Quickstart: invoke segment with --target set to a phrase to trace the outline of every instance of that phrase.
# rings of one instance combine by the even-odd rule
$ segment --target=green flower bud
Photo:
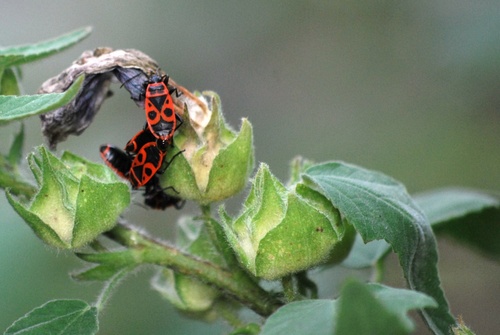
[[[341,217],[340,213],[324,196],[301,183],[297,183],[285,188],[271,173],[267,165],[262,163],[254,179],[250,193],[244,204],[244,211],[235,219],[230,218],[221,206],[220,211],[221,223],[231,245],[244,267],[255,276],[269,280],[274,280],[293,273],[311,268],[327,261],[332,257],[332,250],[342,241],[349,226]]]
[[[185,99],[185,121],[176,133],[175,142],[176,149],[169,152],[166,160],[170,160],[179,150],[185,150],[183,155],[176,157],[161,178],[164,187],[172,186],[179,193],[171,194],[203,204],[207,204],[231,197],[243,189],[253,168],[254,157],[252,128],[247,119],[243,119],[239,133],[234,132],[226,125],[221,111],[219,98],[214,92],[206,92],[195,98],[199,101],[206,101],[202,109],[199,104],[189,103],[192,99]]]
[[[113,227],[119,214],[130,204],[130,194],[128,186],[119,180],[117,176],[108,168],[102,165],[89,162],[66,151],[60,160],[40,145],[37,155],[33,153],[28,157],[30,167],[39,186],[38,190],[31,200],[24,202],[18,201],[7,191],[7,196],[10,203],[17,212],[43,241],[50,245],[61,248],[78,248],[94,240],[97,236]]]
[[[156,276],[152,279],[152,286],[176,307],[183,311],[193,313],[199,313],[208,311],[219,296],[219,291],[213,287],[193,278],[168,269],[165,269],[158,272]],[[209,238],[206,226],[200,221],[196,221],[191,218],[182,217],[179,222],[178,226],[177,241],[177,246],[182,250],[203,259],[219,265],[225,265],[224,261]],[[203,317],[209,316],[203,313]]]

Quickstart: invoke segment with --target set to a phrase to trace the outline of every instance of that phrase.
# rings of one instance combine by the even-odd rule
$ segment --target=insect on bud
[[[184,117],[185,121],[176,133],[174,144],[180,150],[185,150],[183,155],[175,159],[162,177],[165,187],[172,186],[182,198],[192,200],[202,204],[206,204],[222,200],[230,197],[241,191],[245,186],[253,166],[254,159],[252,126],[247,119],[243,119],[239,133],[231,130],[225,122],[221,110],[219,97],[214,92],[205,92],[196,96],[196,100],[204,102],[200,104],[193,104],[189,97],[183,95],[179,98],[184,100],[185,106],[185,113],[190,117]],[[171,150],[167,156],[167,162],[179,150]]]

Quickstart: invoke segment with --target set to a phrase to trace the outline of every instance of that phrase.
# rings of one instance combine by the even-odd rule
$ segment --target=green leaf
[[[53,300],[33,310],[18,320],[6,330],[5,335],[16,334],[36,335],[57,334],[77,334],[81,335],[92,334],[97,334],[98,328],[97,309],[80,300]]]
[[[500,202],[499,198],[477,190],[470,189],[450,188],[440,189],[416,195],[415,200],[429,219],[432,226],[436,234],[446,234],[474,248],[486,256],[490,257],[498,261],[500,260],[500,237]]]
[[[124,269],[132,270],[134,268],[138,265],[142,256],[140,252],[136,250],[130,249],[125,251],[115,252],[107,252],[90,254],[76,253],[77,257],[88,262],[97,263],[98,265],[88,269],[72,274],[72,279],[84,281],[105,281],[111,279],[116,274]]]
[[[422,313],[428,325],[435,334],[448,334],[450,327],[456,323],[449,311],[448,304],[441,289],[437,266],[437,255],[435,239],[425,216],[413,201],[402,184],[383,174],[340,162],[332,162],[317,165],[307,169],[303,177],[306,183],[326,196],[340,212],[343,218],[353,225],[362,237],[365,243],[374,240],[385,239],[397,254],[406,279],[411,289],[426,293],[435,299],[440,306],[436,309],[425,309]]]
[[[71,276],[74,280],[81,281],[106,281],[113,277],[117,273],[127,267],[123,267],[115,265],[99,265],[90,268],[86,270],[84,270],[71,274]]]
[[[414,195],[414,200],[428,218],[435,234],[447,234],[472,247],[486,256],[498,261],[500,257],[500,244],[496,241],[500,241],[500,201],[496,197],[478,190],[458,188],[445,188]],[[372,266],[390,250],[390,246],[385,241],[379,240],[364,244],[358,235],[349,257],[342,264],[348,267],[359,268]]]
[[[338,322],[335,334],[356,335],[386,334],[397,335],[409,334],[410,330],[406,329],[401,321],[397,316],[386,309],[382,303],[373,296],[363,285],[354,282],[345,286],[342,292],[339,303]]]
[[[375,284],[366,285],[354,281],[350,281],[343,287],[339,301],[338,308],[338,316],[335,334],[349,335],[392,334],[408,334],[414,329],[414,325],[410,318],[406,314],[409,310],[428,307],[436,307],[437,305],[433,299],[423,294],[413,291],[391,288],[386,286]]]
[[[360,268],[371,267],[375,265],[384,255],[386,255],[390,247],[384,240],[377,240],[371,241],[365,244],[359,234],[357,234],[355,239],[354,244],[349,255],[342,263],[342,265],[351,268]]]
[[[64,93],[57,93],[15,96],[0,96],[0,125],[16,120],[39,114],[42,114],[65,105],[69,103],[77,94],[80,89],[84,76],[80,76]]]
[[[425,307],[434,308],[438,306],[434,299],[422,293],[405,289],[394,288],[379,284],[370,283],[365,286],[367,290],[373,295],[373,297],[381,302],[385,309],[391,313],[398,316],[398,318],[407,330],[412,331],[414,328],[414,324],[407,314],[411,310],[420,309]],[[356,304],[353,299],[349,299],[348,295],[362,290],[363,284],[354,281],[345,285],[343,296],[346,303],[350,304],[351,308],[356,308]],[[349,294],[345,293],[349,290]]]
[[[414,328],[414,324],[407,314],[410,310],[428,307],[433,307],[437,305],[433,299],[421,293],[402,289],[397,289],[377,284],[363,284],[350,280],[342,289],[339,300],[306,300],[290,303],[280,308],[268,318],[262,329],[261,335],[274,335],[283,334],[292,335],[313,334],[317,335],[336,334],[342,335],[387,334],[409,334]]]
[[[414,196],[415,201],[427,216],[432,225],[437,225],[462,218],[467,215],[480,212],[489,208],[500,208],[500,200],[493,196],[477,190],[460,188],[445,188],[421,193]]]
[[[16,74],[13,69],[9,68],[6,68],[0,75],[1,80],[0,81],[0,94],[3,95],[19,95],[20,93],[18,82]]]
[[[27,45],[14,46],[0,49],[0,68],[6,68],[38,60],[49,56],[65,49],[77,43],[89,35],[91,31],[91,27],[85,27],[60,36],[53,39],[33,44]]]
[[[23,156],[23,152],[22,151],[24,143],[24,125],[21,125],[20,131],[19,132],[15,137],[13,142],[9,150],[7,157],[8,162],[13,166],[15,166],[19,165]]]
[[[234,330],[228,335],[259,335],[260,333],[260,327],[259,325],[254,323],[250,323],[240,328]]]
[[[262,329],[260,335],[280,335],[284,334],[291,335],[302,335],[306,334],[323,335],[329,335],[334,334],[334,320],[336,316],[337,301],[331,300],[304,300],[290,303],[280,308],[268,318]]]

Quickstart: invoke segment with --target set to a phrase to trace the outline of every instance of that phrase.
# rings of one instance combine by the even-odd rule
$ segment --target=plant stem
[[[93,241],[88,246],[92,248],[92,249],[98,252],[106,252],[108,251],[106,247],[104,247],[97,239]]]
[[[18,196],[23,196],[27,198],[31,198],[35,194],[37,190],[34,186],[20,179],[19,175],[15,174],[9,174],[2,170],[5,167],[0,167],[0,188],[9,189],[12,194]]]
[[[221,316],[231,327],[236,328],[240,328],[245,326],[245,324],[239,317],[237,313],[238,310],[234,308],[234,301],[233,303],[226,301],[218,301],[214,304],[214,308],[217,312],[217,314]]]
[[[383,281],[384,273],[385,272],[383,264],[384,262],[384,257],[376,261],[373,272],[372,277],[373,282],[380,283]]]
[[[311,299],[318,299],[318,288],[316,284],[312,280],[308,278],[307,271],[301,271],[294,275],[297,279],[298,285],[298,290],[300,294],[304,296],[308,296]],[[309,295],[307,295],[307,291],[311,291]]]
[[[285,298],[287,302],[291,302],[295,300],[296,296],[296,293],[294,285],[293,276],[291,275],[287,275],[281,279],[281,282],[283,287],[283,291]]]
[[[103,288],[97,300],[94,304],[98,311],[99,312],[102,310],[105,304],[109,299],[112,293],[119,283],[123,278],[129,271],[129,270],[130,269],[126,268],[119,271],[112,277],[107,281],[105,286]]]
[[[219,223],[211,217],[210,205],[201,205],[202,215],[202,219],[203,219],[212,243],[223,257],[228,267],[232,270],[239,271],[243,271],[240,266],[238,262],[232,249],[228,243],[226,239],[223,231]]]
[[[210,205],[201,205],[202,217],[201,217],[204,222],[209,234],[211,241],[220,253],[224,255],[224,249],[222,244],[226,241],[221,241],[217,233],[217,226],[216,228],[217,223],[212,220],[211,213]]]
[[[140,251],[141,258],[138,262],[158,265],[170,268],[185,275],[192,276],[217,287],[228,294],[241,303],[247,306],[262,316],[267,316],[273,313],[282,303],[263,289],[245,273],[241,271],[235,271],[227,270],[216,265],[199,259],[191,255],[186,254],[175,248],[153,239],[121,223],[111,230],[106,235],[118,243],[135,250]]]

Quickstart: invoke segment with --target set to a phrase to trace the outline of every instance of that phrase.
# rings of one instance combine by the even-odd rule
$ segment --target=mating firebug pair
[[[177,98],[179,94],[176,88],[169,88],[168,83],[169,77],[155,73],[150,76],[148,81],[144,83],[144,105],[146,117],[146,124],[143,129],[134,136],[127,144],[124,151],[111,145],[104,145],[100,148],[101,156],[107,165],[113,169],[118,175],[130,181],[134,188],[145,186],[145,204],[153,208],[163,209],[171,205],[179,208],[181,199],[167,195],[161,187],[159,180],[156,174],[164,171],[167,167],[162,168],[167,148],[171,146],[175,131],[182,123],[182,118],[175,113],[172,95],[175,91]]]
[[[162,167],[166,152],[158,149],[156,145],[156,139],[145,125],[143,130],[136,134],[127,144],[124,151],[112,145],[104,145],[100,147],[101,156],[105,163],[117,173],[121,177],[128,180],[134,188],[145,186],[145,204],[155,209],[163,209],[172,205],[179,209],[184,203],[180,198],[171,196],[165,193],[165,189],[161,187],[157,173],[162,173],[171,161],[167,162],[167,166],[162,169]],[[178,152],[172,159],[183,152]]]
[[[156,139],[151,133],[147,127],[136,134],[127,144],[124,151],[111,145],[104,145],[100,147],[101,156],[107,165],[111,167],[119,176],[129,180],[134,188],[138,188],[147,184],[150,179],[161,169],[165,155],[165,151],[159,150],[156,145]]]

